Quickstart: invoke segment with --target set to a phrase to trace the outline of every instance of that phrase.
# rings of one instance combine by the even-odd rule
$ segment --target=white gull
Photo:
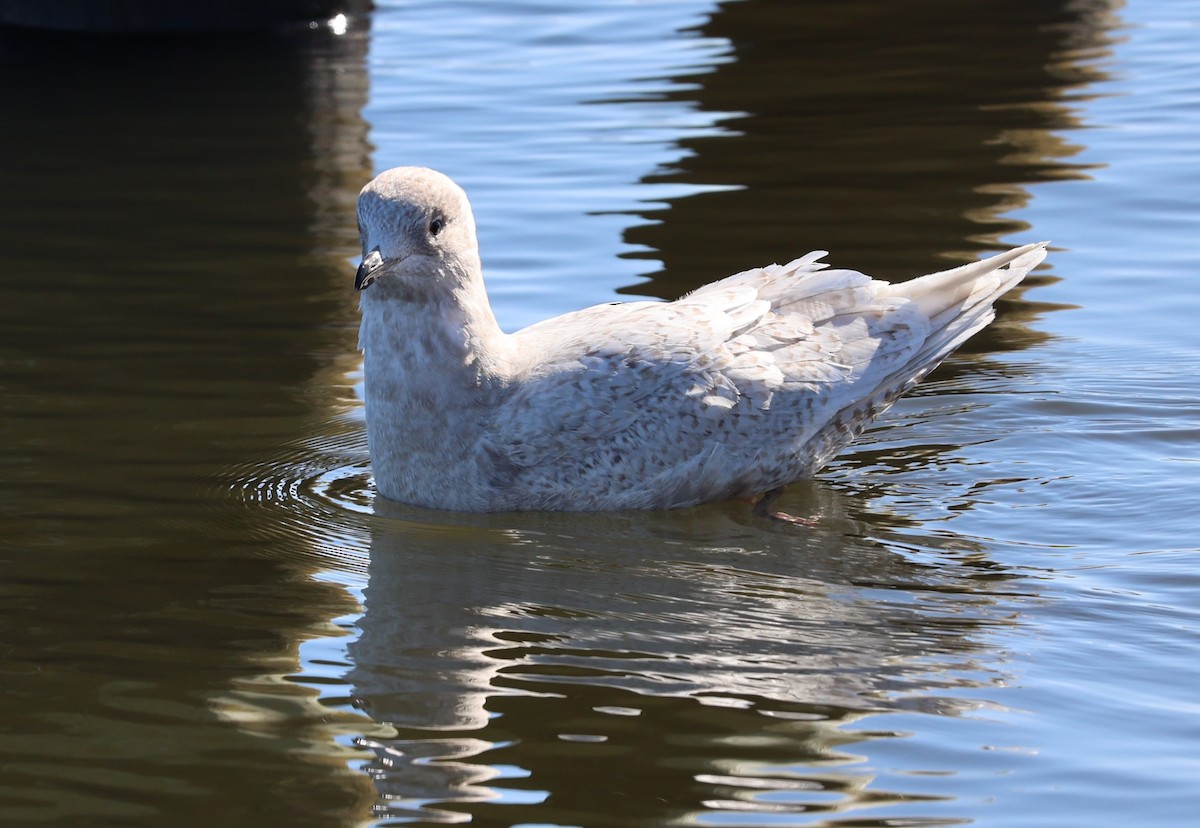
[[[540,322],[509,335],[499,329],[485,292],[472,212],[464,191],[444,175],[422,167],[388,169],[363,188],[357,203],[363,255],[355,283],[361,294],[367,436],[377,491],[387,498],[425,507],[466,511],[659,509],[775,493],[786,484],[811,475],[860,433],[866,425],[995,316],[991,304],[1044,258],[1046,243],[1031,244],[961,267],[893,285],[848,270],[826,269],[820,250],[786,264],[752,269],[707,285],[673,302],[640,301],[596,306]]]

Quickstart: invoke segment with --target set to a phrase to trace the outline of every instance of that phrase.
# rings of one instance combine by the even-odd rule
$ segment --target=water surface
[[[1199,259],[1200,10],[1190,3],[974,3],[594,2],[582,3],[386,3],[339,35],[325,26],[256,37],[103,42],[7,35],[0,44],[0,481],[0,820],[3,825],[799,825],[1180,826],[1200,809],[1197,421],[1196,263]],[[735,270],[829,248],[831,262],[898,279],[1026,241],[1053,239],[1049,263],[999,306],[999,318],[817,478],[789,489],[783,508],[817,519],[813,530],[762,523],[736,502],[660,514],[451,516],[376,500],[363,436],[356,343],[354,194],[373,171],[400,163],[431,164],[455,176],[472,194],[496,314],[508,329],[594,302],[679,294]]]

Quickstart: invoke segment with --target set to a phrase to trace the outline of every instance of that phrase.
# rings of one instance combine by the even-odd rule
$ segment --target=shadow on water
[[[853,518],[840,495],[816,483],[793,493],[791,506],[822,517],[817,530],[763,525],[740,504],[652,514],[449,516],[377,501],[371,527],[369,578],[358,638],[349,645],[354,705],[395,732],[363,740],[378,756],[371,770],[381,793],[380,815],[452,820],[442,811],[471,813],[484,822],[586,824],[599,813],[607,824],[660,825],[713,814],[827,813],[922,800],[914,791],[878,790],[853,745],[864,740],[903,736],[853,726],[871,713],[904,709],[958,717],[988,706],[986,687],[1004,683],[1004,652],[990,640],[990,630],[1014,624],[1013,603],[1029,584],[991,563],[978,542],[930,538],[923,553]]]
[[[1028,201],[1027,183],[1086,176],[1087,165],[1071,163],[1077,148],[1054,131],[1078,126],[1069,104],[1101,73],[1093,65],[1111,42],[1111,3],[982,2],[966,4],[943,0],[914,7],[863,1],[828,6],[782,0],[721,4],[698,34],[731,42],[735,59],[720,62],[665,98],[691,102],[702,111],[721,114],[722,134],[683,139],[681,160],[644,177],[647,184],[691,185],[699,192],[665,200],[665,207],[641,213],[650,223],[629,228],[625,239],[646,251],[627,255],[662,261],[662,270],[624,292],[673,298],[716,277],[744,269],[750,263],[784,262],[811,249],[830,249],[829,262],[895,282],[1009,246],[998,240],[1027,228],[1007,215]],[[1010,327],[1005,337],[978,336],[968,350],[1029,346],[1039,335]],[[1009,322],[1030,320],[1034,307],[1007,300],[1002,304]]]
[[[0,823],[7,825],[263,825],[265,809],[287,824],[329,826],[364,799],[366,782],[345,768],[350,751],[331,745],[329,716],[309,689],[279,679],[294,668],[299,640],[328,632],[327,621],[354,605],[344,592],[311,582],[309,569],[263,556],[249,513],[233,508],[219,480],[266,446],[322,427],[306,384],[348,345],[327,320],[352,314],[341,285],[355,233],[350,205],[370,166],[360,113],[366,95],[364,31],[340,37],[306,29],[273,35],[101,40],[6,31],[0,45],[0,256],[0,418],[4,438],[0,454],[0,665],[5,700],[0,718]]]

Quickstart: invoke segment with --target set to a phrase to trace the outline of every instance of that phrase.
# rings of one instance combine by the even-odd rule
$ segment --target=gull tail
[[[908,299],[930,320],[929,334],[918,350],[898,368],[882,378],[871,392],[845,406],[805,446],[811,457],[807,473],[814,472],[858,434],[867,423],[915,385],[964,342],[994,319],[993,302],[1020,282],[1046,255],[1047,241],[1023,246],[978,262],[896,284],[877,283],[879,296]]]
[[[888,285],[880,292],[884,295],[905,298],[915,303],[930,322],[930,333],[922,348],[909,364],[915,366],[928,366],[920,377],[994,319],[993,301],[1017,285],[1046,255],[1047,241],[1022,246],[986,259],[949,270],[924,276],[902,283]]]
[[[1026,274],[1045,258],[1048,242],[1039,242],[1022,246],[983,260],[897,284],[889,285],[882,293],[886,295],[902,297],[916,303],[926,317],[930,319],[934,330],[944,327],[954,317],[969,315],[976,307],[986,307],[1022,280]]]

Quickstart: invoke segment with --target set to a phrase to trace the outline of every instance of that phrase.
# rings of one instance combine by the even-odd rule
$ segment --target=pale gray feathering
[[[446,176],[426,168],[404,167],[385,171],[364,188],[357,203],[364,258],[356,280],[361,296],[368,443],[377,491],[385,497],[427,507],[468,511],[654,509],[760,495],[812,474],[857,436],[867,424],[994,317],[992,304],[1044,258],[1046,243],[1029,244],[978,262],[898,284],[883,283],[851,270],[827,269],[820,250],[784,264],[752,269],[705,286],[673,302],[640,301],[599,305],[540,322],[509,335],[498,327],[485,292],[471,208],[463,191]]]

